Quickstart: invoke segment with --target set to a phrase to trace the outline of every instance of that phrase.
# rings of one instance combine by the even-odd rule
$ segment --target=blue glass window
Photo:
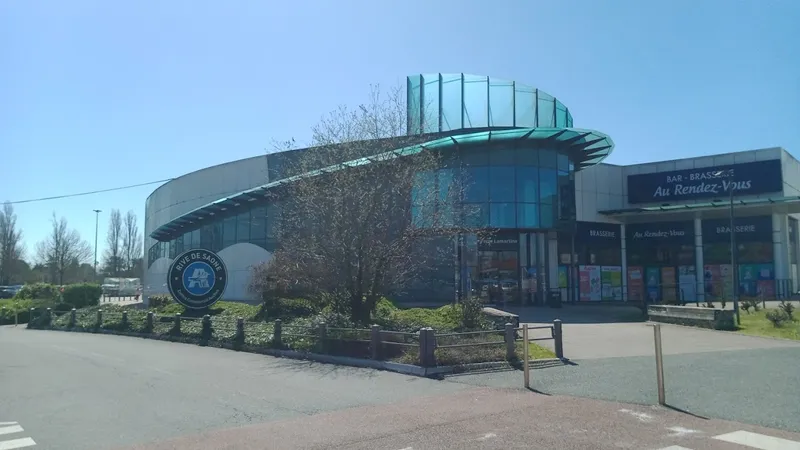
[[[424,172],[416,174],[412,191],[412,204],[418,205],[434,201],[434,195],[436,183],[436,173],[431,171],[429,172]]]
[[[465,169],[465,179],[464,200],[467,202],[484,202],[488,201],[489,193],[489,173],[487,167],[473,167]]]
[[[484,203],[467,203],[463,205],[464,215],[464,223],[466,227],[479,228],[489,226],[489,211],[488,204]]]
[[[558,165],[558,154],[555,150],[549,149],[539,149],[539,166],[543,168],[549,168],[556,169]]]
[[[560,171],[568,171],[569,169],[570,162],[568,156],[564,154],[558,152],[557,157],[557,169]]]
[[[484,166],[488,165],[488,153],[487,148],[475,145],[462,147],[461,152],[461,161],[466,166]]]
[[[212,227],[209,223],[201,227],[200,232],[200,248],[205,249],[211,249],[212,245]]]
[[[439,194],[437,200],[440,202],[449,203],[453,203],[460,200],[459,195],[458,184],[456,178],[457,171],[454,169],[443,169],[438,172],[438,190]]]
[[[256,207],[251,210],[250,227],[250,242],[265,248],[266,240],[266,207]]]
[[[540,184],[540,198],[541,203],[552,205],[556,203],[558,188],[557,171],[554,169],[547,169],[543,168],[539,170]]]
[[[489,149],[489,157],[491,165],[513,165],[515,162],[515,157],[516,149],[511,146],[502,145],[504,146],[495,146]]]
[[[236,233],[237,229],[236,224],[236,216],[232,216],[224,219],[223,222],[223,237],[221,250],[225,248],[236,243]]]
[[[520,228],[539,228],[539,209],[537,204],[533,203],[517,203],[517,226]]]
[[[222,220],[215,220],[211,225],[211,233],[212,237],[210,250],[217,252],[222,249],[223,232]]]
[[[539,162],[539,150],[535,148],[520,146],[516,152],[516,164],[518,165],[538,166]]]
[[[515,203],[490,203],[490,224],[492,227],[503,228],[516,228],[516,218]]]
[[[516,169],[516,190],[517,202],[524,203],[534,203],[539,202],[538,190],[539,191],[538,185],[539,181],[538,168],[529,166],[518,166]]]
[[[236,243],[244,243],[249,242],[250,238],[250,211],[246,211],[239,214],[237,218],[237,232]]]
[[[435,216],[435,207],[432,203],[427,205],[415,205],[411,207],[412,223],[415,227],[422,228],[429,228],[433,226],[433,220]]]
[[[540,224],[541,228],[550,228],[554,227],[554,213],[555,205],[541,205],[540,214]]]
[[[490,191],[490,200],[493,202],[515,202],[515,168],[512,166],[502,166],[500,167],[492,167],[489,169],[490,177],[489,181]]]

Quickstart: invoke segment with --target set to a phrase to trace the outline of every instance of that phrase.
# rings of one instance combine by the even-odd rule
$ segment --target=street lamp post
[[[97,276],[97,262],[98,264],[97,257],[98,240],[99,220],[99,214],[102,210],[96,209],[92,211],[94,211],[96,215],[96,227],[95,234],[94,257],[94,266],[95,276]]]
[[[729,196],[730,238],[732,280],[733,286],[733,303],[737,326],[740,324],[740,312],[738,298],[738,271],[736,265],[736,245],[733,194],[735,189],[735,185],[732,181],[729,187]],[[732,171],[730,174],[732,178]]]

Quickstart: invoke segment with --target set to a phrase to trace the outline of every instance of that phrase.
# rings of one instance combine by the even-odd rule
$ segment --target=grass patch
[[[744,312],[740,312],[741,322],[738,332],[748,335],[772,337],[795,340],[800,340],[800,320],[796,317],[794,321],[788,322],[779,327],[775,327],[766,317],[768,310],[762,310],[750,313]]]

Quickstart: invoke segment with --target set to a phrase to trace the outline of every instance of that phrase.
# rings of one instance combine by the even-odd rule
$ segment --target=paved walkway
[[[550,324],[555,317],[563,321],[563,340],[565,357],[576,360],[654,355],[654,340],[652,327],[643,321],[637,309],[626,307],[574,306],[566,306],[560,309],[542,308],[521,308],[508,310],[520,316],[520,322],[535,325]],[[735,333],[709,330],[674,325],[662,324],[663,354],[680,354],[775,348],[800,348],[800,341],[790,341],[748,336]],[[532,332],[532,336],[539,337],[549,335],[546,330]],[[553,347],[552,339],[537,342],[545,346]]]

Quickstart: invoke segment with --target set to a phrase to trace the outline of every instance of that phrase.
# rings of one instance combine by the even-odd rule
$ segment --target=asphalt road
[[[789,439],[800,449],[800,434],[713,419],[709,420],[667,409],[561,396],[542,395],[519,389],[521,374],[482,375],[482,380],[498,381],[505,377],[515,388],[476,386],[466,377],[437,381],[384,372],[288,360],[191,345],[114,336],[27,330],[0,326],[0,449],[134,449],[138,450],[183,449],[259,449],[326,448],[412,450],[428,449],[585,448],[668,448],[675,445],[695,450],[745,448],[722,440],[753,438],[744,432],[757,433],[758,439]],[[551,376],[565,392],[573,382],[587,383],[602,370],[582,365],[534,371],[535,384]],[[623,393],[642,369],[635,365],[628,369],[602,368],[618,380],[616,390]],[[747,381],[742,385],[762,393],[767,390]],[[575,369],[592,369],[577,379]],[[707,384],[704,371],[694,384]]]

